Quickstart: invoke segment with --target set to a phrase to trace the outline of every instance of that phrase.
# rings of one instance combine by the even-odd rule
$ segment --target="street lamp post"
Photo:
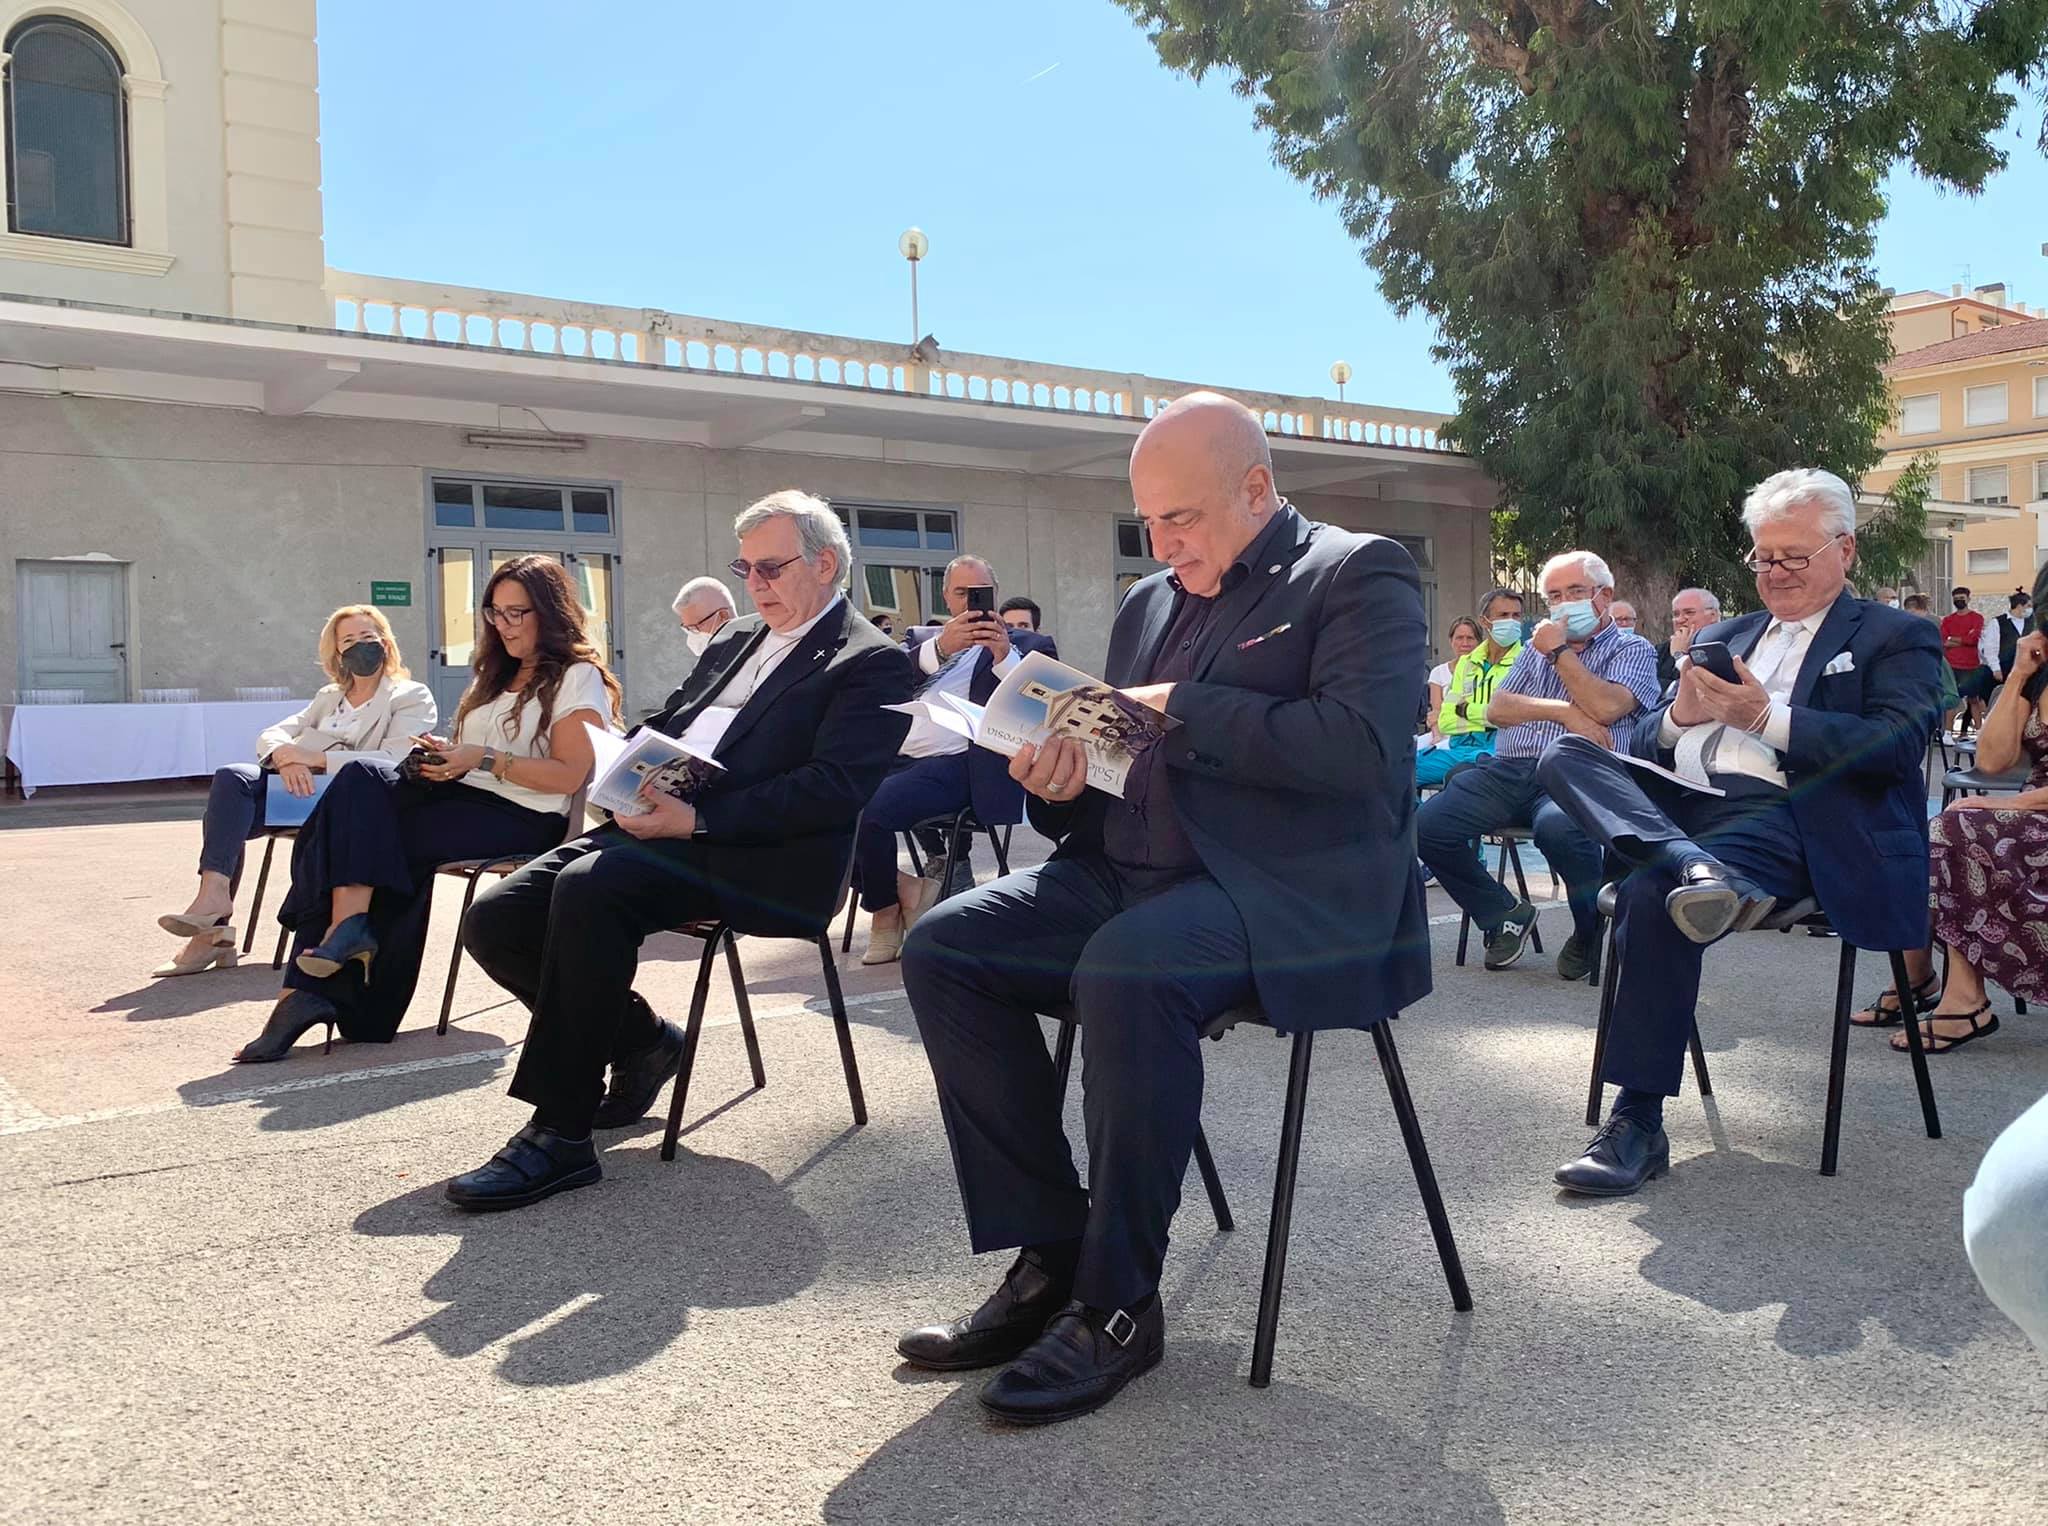
[[[1347,362],[1340,360],[1331,366],[1329,374],[1338,389],[1338,400],[1341,404],[1344,400],[1344,388],[1353,375],[1353,370]]]
[[[914,226],[905,230],[899,238],[899,251],[910,264],[912,313],[911,340],[913,347],[917,344],[921,335],[918,306],[918,266],[929,250],[929,240],[922,230]]]

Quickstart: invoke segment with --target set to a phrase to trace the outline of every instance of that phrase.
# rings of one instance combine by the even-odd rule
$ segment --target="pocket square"
[[[1845,650],[1829,661],[1823,671],[1823,676],[1854,672],[1855,666],[1852,653]]]

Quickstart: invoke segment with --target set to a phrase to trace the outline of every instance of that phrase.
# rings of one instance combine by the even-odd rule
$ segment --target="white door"
[[[125,565],[116,563],[23,561],[18,563],[19,679],[22,689],[84,689],[88,702],[120,702],[128,699]]]

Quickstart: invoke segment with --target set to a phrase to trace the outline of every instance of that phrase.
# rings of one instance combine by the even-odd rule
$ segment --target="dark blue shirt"
[[[1180,820],[1174,801],[1165,753],[1174,739],[1170,736],[1138,755],[1126,779],[1124,798],[1106,800],[1102,839],[1105,857],[1127,882],[1148,888],[1203,871],[1203,865]],[[1224,574],[1218,595],[1205,598],[1186,593],[1175,577],[1176,605],[1168,630],[1153,658],[1149,673],[1129,686],[1192,681],[1196,657],[1214,621],[1234,618],[1237,594],[1267,555],[1282,516],[1276,512]]]

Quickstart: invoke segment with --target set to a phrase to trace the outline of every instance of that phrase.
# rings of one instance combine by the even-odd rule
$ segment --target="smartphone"
[[[995,611],[995,599],[996,589],[992,586],[978,586],[965,589],[968,611],[993,615]]]
[[[1733,684],[1740,681],[1734,665],[1734,658],[1724,642],[1694,642],[1687,652],[1693,663],[1722,681]]]

